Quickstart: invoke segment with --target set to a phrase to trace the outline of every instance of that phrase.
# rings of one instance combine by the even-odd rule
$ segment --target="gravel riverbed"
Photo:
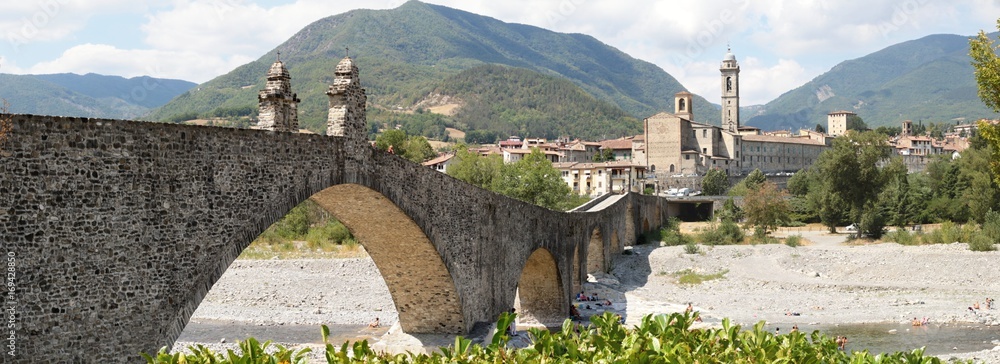
[[[628,325],[637,324],[643,315],[683,311],[688,302],[704,316],[707,325],[726,317],[745,326],[763,320],[771,323],[825,325],[860,323],[909,323],[912,318],[929,318],[931,325],[970,324],[983,326],[1000,325],[1000,308],[986,309],[984,299],[1000,297],[1000,252],[971,252],[965,244],[906,246],[891,243],[855,246],[844,244],[844,236],[819,232],[802,232],[809,245],[794,248],[782,245],[701,246],[701,254],[686,254],[683,247],[634,246],[628,255],[616,256],[610,273],[592,276],[583,289],[615,302],[611,309],[624,315]],[[357,332],[357,337],[370,337],[382,347],[409,350],[414,346],[448,345],[450,337],[414,339],[387,328],[397,323],[398,318],[389,293],[372,260],[365,258],[316,260],[237,260],[216,283],[192,317],[192,322],[228,322],[266,326],[295,325],[317,325],[315,337],[319,337],[318,324],[363,326],[378,317],[384,329]],[[941,358],[972,358],[989,363],[1000,363],[1000,348],[975,352],[950,354]],[[678,284],[678,272],[709,274],[723,273],[721,278],[694,285]],[[235,348],[236,336],[224,343],[200,341],[215,349]],[[174,350],[193,344],[183,333]],[[608,307],[594,306],[583,314],[594,314]],[[968,308],[978,302],[982,309],[972,313]],[[313,362],[321,362],[322,355],[313,355]],[[292,343],[295,347],[320,345]]]

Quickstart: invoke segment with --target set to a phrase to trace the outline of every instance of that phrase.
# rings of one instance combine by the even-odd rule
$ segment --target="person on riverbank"
[[[369,323],[368,327],[371,328],[378,328],[380,325],[379,317],[375,317],[375,319],[371,322]]]
[[[514,320],[512,320],[508,328],[508,332],[510,336],[517,336],[516,323],[516,309],[511,307],[510,311],[511,315],[515,315],[515,316]]]

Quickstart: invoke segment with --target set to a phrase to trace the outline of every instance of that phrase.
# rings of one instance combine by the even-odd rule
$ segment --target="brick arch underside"
[[[566,296],[563,291],[563,287],[556,262],[552,254],[544,248],[536,249],[529,257],[518,281],[517,297],[518,321],[523,322],[548,324],[561,322],[566,316],[562,309]]]
[[[460,300],[453,279],[435,247],[420,227],[396,205],[382,194],[366,187],[354,184],[346,184],[330,187],[310,197],[342,222],[351,232],[372,258],[387,285],[397,310],[402,331],[410,333],[463,333],[465,328]]]

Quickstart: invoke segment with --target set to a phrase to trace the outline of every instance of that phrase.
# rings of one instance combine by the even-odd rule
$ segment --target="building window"
[[[690,155],[685,155],[685,160],[689,160],[690,159]]]
[[[703,148],[703,149],[702,153],[705,154],[707,154],[707,148]]]
[[[696,130],[692,130],[692,138],[697,138]]]
[[[705,129],[703,129],[703,138],[706,137],[707,137],[707,130]]]

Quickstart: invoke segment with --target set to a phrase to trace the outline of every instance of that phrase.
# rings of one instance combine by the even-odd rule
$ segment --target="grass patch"
[[[802,245],[802,239],[801,235],[790,235],[792,236],[788,236],[785,240],[785,245],[789,246],[790,247],[798,247]]]
[[[672,275],[677,279],[677,284],[696,285],[707,281],[724,278],[725,274],[728,274],[728,269],[714,274],[701,274],[696,272],[691,269],[686,269],[672,273]]]

